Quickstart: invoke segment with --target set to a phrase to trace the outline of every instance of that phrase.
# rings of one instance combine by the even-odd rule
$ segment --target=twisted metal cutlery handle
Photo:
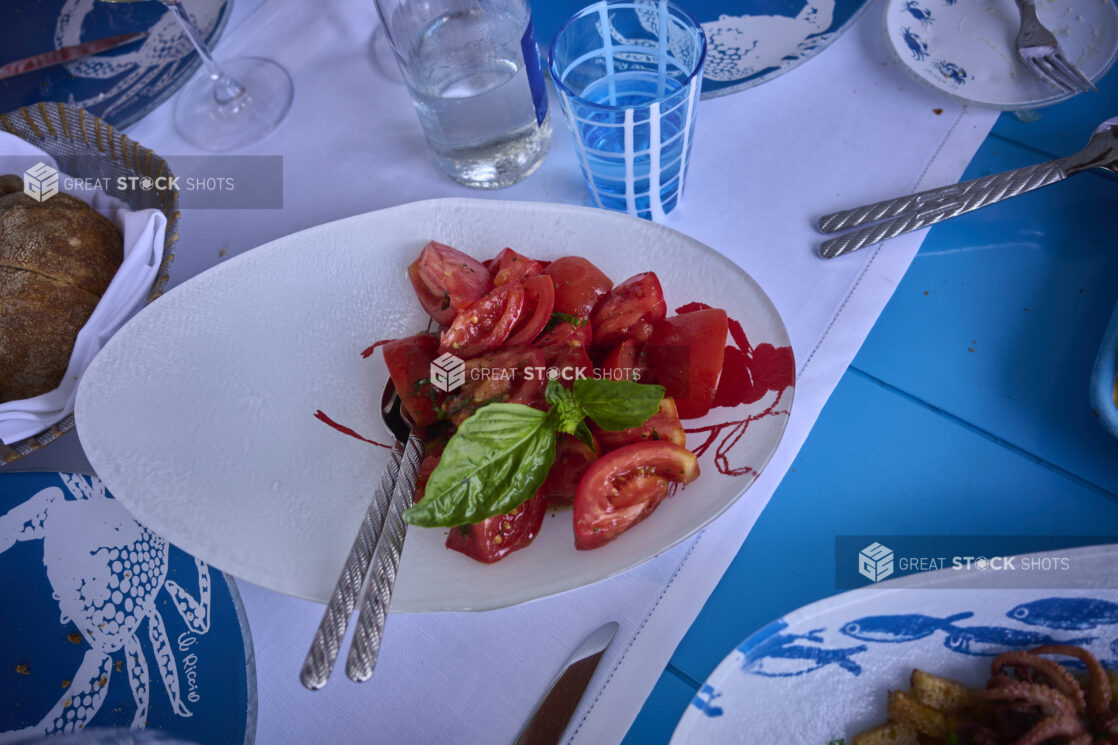
[[[834,258],[895,236],[925,227],[1059,181],[1067,177],[1064,158],[948,186],[828,215],[819,220],[819,229],[823,232],[835,232],[848,227],[893,218],[829,240],[821,244],[820,255],[824,258]]]
[[[313,690],[321,689],[328,680],[370,564],[388,511],[398,474],[403,448],[399,443],[392,450],[371,503],[368,508],[348,556],[302,668],[300,679],[304,686]]]
[[[420,462],[423,456],[423,439],[413,433],[409,437],[400,462],[400,467],[385,523],[374,553],[372,565],[366,577],[365,590],[361,598],[361,608],[346,666],[347,676],[357,682],[366,681],[372,674],[376,661],[395,583],[407,528],[402,514],[412,504]]]

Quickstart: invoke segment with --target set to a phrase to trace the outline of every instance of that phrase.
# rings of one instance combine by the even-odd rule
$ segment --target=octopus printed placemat
[[[0,80],[0,111],[8,111],[40,102],[65,102],[81,107],[120,129],[132,124],[172,95],[198,68],[201,61],[179,24],[160,2],[111,3],[94,0],[42,0],[32,3],[0,3],[0,28],[5,29],[0,65],[57,49],[126,33],[145,31],[149,34],[141,40],[105,52]],[[193,0],[186,9],[212,49],[220,36],[232,7],[232,0]]]
[[[711,97],[743,90],[778,76],[813,57],[825,48],[845,30],[866,5],[866,0],[745,0],[739,3],[728,0],[694,0],[682,4],[702,25],[708,41],[702,92],[703,97]],[[533,19],[541,46],[547,47],[564,21],[587,3],[582,0],[562,0],[558,2],[534,4]]]
[[[19,473],[0,476],[0,695],[0,743],[97,727],[149,728],[212,745],[251,745],[254,738],[256,701],[252,646],[236,587],[223,573],[183,552],[133,519],[96,477],[62,473]]]

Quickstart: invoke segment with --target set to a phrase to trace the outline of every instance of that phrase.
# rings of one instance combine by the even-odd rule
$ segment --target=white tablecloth
[[[621,623],[617,635],[565,737],[567,742],[591,745],[620,742],[672,653],[734,556],[802,444],[823,405],[903,275],[923,237],[919,232],[829,263],[818,258],[813,220],[826,212],[956,181],[997,118],[994,111],[967,108],[915,83],[885,45],[880,1],[871,5],[837,42],[806,64],[760,87],[701,103],[687,193],[667,224],[718,249],[744,267],[772,297],[790,332],[799,372],[794,408],[782,445],[759,480],[736,505],[695,538],[621,576],[563,595],[499,611],[471,614],[392,615],[377,670],[369,684],[352,685],[339,670],[325,690],[311,693],[299,686],[298,671],[323,607],[240,582],[256,649],[259,697],[258,742],[264,745],[319,743],[509,743],[563,661],[586,634],[610,619]],[[217,50],[219,58],[245,53],[276,58],[292,72],[297,94],[292,112],[277,133],[243,152],[284,156],[283,210],[186,210],[177,255],[171,274],[172,286],[231,256],[282,235],[338,218],[424,198],[490,195],[455,185],[433,166],[405,88],[374,72],[370,40],[376,17],[370,0],[268,0],[228,32]],[[494,198],[589,204],[559,109],[553,106],[555,133],[551,152],[540,171],[521,184],[492,194]],[[196,153],[175,132],[166,105],[131,129],[128,135],[169,158]],[[63,469],[82,467],[75,437],[27,458],[21,465]]]

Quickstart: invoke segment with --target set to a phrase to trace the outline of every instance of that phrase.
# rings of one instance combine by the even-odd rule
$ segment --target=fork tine
[[[1048,55],[1034,59],[1034,61],[1043,76],[1061,89],[1068,92],[1077,92],[1080,90],[1078,85],[1073,85],[1071,81],[1052,62],[1051,58]]]
[[[1060,90],[1065,91],[1069,90],[1065,83],[1056,78],[1044,67],[1040,63],[1040,58],[1021,55],[1021,61],[1030,73]]]
[[[1056,66],[1061,68],[1072,78],[1077,81],[1078,85],[1082,91],[1092,91],[1097,92],[1097,88],[1092,83],[1077,67],[1069,61],[1061,49],[1057,51],[1053,58],[1053,62]]]
[[[1042,64],[1049,70],[1053,77],[1057,78],[1067,89],[1073,92],[1084,92],[1087,90],[1081,84],[1078,79],[1068,73],[1062,66],[1057,63],[1057,53],[1053,52],[1042,59]]]

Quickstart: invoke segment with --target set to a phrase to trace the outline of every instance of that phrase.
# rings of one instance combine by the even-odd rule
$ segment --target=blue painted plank
[[[1112,117],[1118,116],[1118,65],[1098,83],[1099,93],[1081,94],[1058,104],[1033,111],[1002,113],[991,133],[1049,154],[1054,157],[1060,157],[1074,153],[1085,145],[1093,129],[1100,123]]]
[[[1118,442],[1101,428],[1087,398],[1091,369],[1109,317],[1118,298],[1118,252],[1114,235],[1114,211],[1118,204],[1118,181],[1088,173],[939,225],[931,230],[914,262],[852,365],[955,415],[1040,458],[1118,495]],[[987,140],[968,169],[967,178],[1035,162],[1035,153],[993,139]]]
[[[664,671],[623,741],[621,745],[666,745],[670,740],[675,727],[697,690],[690,681],[683,680],[669,668]]]
[[[1118,535],[1118,501],[1005,448],[973,430],[855,372],[848,372],[827,404],[801,452],[730,567],[672,657],[671,664],[695,681],[703,681],[732,648],[764,624],[798,607],[838,592],[835,583],[835,539],[836,535]]]

